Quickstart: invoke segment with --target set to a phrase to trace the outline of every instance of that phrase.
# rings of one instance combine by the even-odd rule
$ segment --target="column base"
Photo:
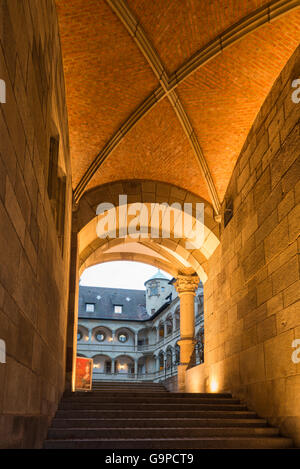
[[[177,370],[178,374],[177,373],[178,385],[178,392],[185,392],[185,391],[186,371],[188,367],[188,365],[186,364],[181,364],[177,366]]]

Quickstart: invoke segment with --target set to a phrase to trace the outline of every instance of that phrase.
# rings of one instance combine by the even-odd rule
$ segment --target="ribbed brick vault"
[[[300,31],[300,1],[230,0],[154,0],[57,0],[66,81],[74,191],[77,202],[87,189],[120,180],[140,179],[167,182],[189,191],[211,203],[217,215],[236,161],[253,122],[274,81],[299,43]]]

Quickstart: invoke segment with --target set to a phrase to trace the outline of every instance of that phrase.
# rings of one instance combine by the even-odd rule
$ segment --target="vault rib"
[[[253,13],[245,17],[222,33],[216,38],[201,49],[167,79],[167,75],[164,69],[160,69],[156,51],[151,62],[151,66],[156,75],[159,73],[158,78],[160,86],[145,99],[142,103],[128,118],[96,156],[83,176],[74,191],[74,198],[76,203],[79,201],[89,183],[98,169],[106,159],[118,146],[129,131],[133,129],[136,124],[165,97],[174,91],[176,87],[199,68],[217,56],[224,50],[267,23],[295,9],[300,7],[300,0],[273,0],[268,5],[257,10]],[[134,32],[134,37],[140,34],[138,24],[130,12],[125,12],[121,1],[114,0],[106,0],[110,4],[117,4],[118,11],[128,17],[128,25],[133,24],[135,29]],[[142,46],[147,48],[146,43]]]
[[[220,54],[225,49],[238,42],[246,36],[272,20],[276,19],[292,10],[300,7],[300,0],[273,0],[273,1],[241,19],[241,20],[226,30],[216,38],[202,48],[195,54],[184,64],[170,76],[169,83],[169,90],[172,90],[203,65]]]
[[[169,78],[160,58],[154,47],[151,43],[142,27],[132,13],[124,0],[106,0],[106,1],[122,22],[134,40],[151,67],[165,92],[188,139],[201,171],[206,182],[213,206],[217,215],[220,215],[220,203],[216,188],[206,160],[195,132],[191,124],[189,117],[184,108],[175,90],[168,92],[169,88]]]

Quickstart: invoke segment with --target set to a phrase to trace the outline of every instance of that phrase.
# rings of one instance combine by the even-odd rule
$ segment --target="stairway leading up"
[[[50,428],[44,447],[48,449],[170,449],[250,449],[260,448],[279,449],[292,447],[292,441],[279,435],[278,429],[269,427],[266,421],[247,409],[240,401],[225,393],[207,394],[170,393],[162,385],[153,383],[100,383],[93,386],[93,391],[87,393],[79,392],[65,394]]]

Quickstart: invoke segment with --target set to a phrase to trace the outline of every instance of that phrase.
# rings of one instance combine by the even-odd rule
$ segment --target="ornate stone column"
[[[138,359],[135,359],[134,362],[134,370],[135,378],[137,378],[138,370]]]
[[[156,358],[156,371],[158,374],[160,367],[159,362],[160,364],[159,358],[159,354]]]
[[[195,320],[194,301],[195,293],[199,283],[199,277],[196,275],[189,276],[179,275],[175,284],[176,289],[179,295],[180,301],[180,339],[178,343],[180,347],[180,364],[178,367],[178,388],[181,392],[185,390],[185,377],[187,368],[194,349],[195,339]]]
[[[112,358],[111,361],[111,374],[114,375],[115,373],[115,358]]]
[[[174,316],[172,318],[172,328],[173,334],[176,330],[176,318],[174,313]]]

